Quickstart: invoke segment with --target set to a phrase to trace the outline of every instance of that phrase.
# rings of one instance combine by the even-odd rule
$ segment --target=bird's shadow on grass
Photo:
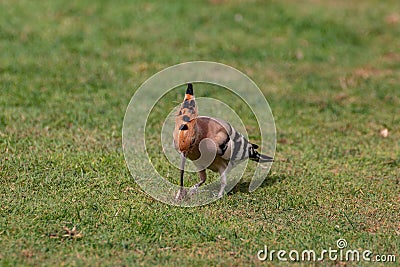
[[[272,176],[267,176],[263,182],[259,187],[259,188],[263,188],[272,186],[276,183],[280,182],[286,179],[288,177],[285,175],[270,175]],[[231,190],[230,194],[234,194],[239,192],[248,194],[250,193],[249,191],[250,181],[239,181],[239,183]]]

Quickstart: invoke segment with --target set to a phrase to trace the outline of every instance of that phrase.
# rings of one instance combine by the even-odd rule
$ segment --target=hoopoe
[[[187,157],[193,161],[199,173],[200,181],[192,187],[193,192],[206,181],[206,168],[215,172],[219,172],[221,180],[221,186],[218,197],[222,196],[227,183],[226,176],[229,169],[238,163],[248,158],[251,160],[262,163],[267,162],[272,162],[274,158],[258,153],[256,150],[258,146],[249,142],[243,135],[235,130],[230,124],[223,120],[205,116],[199,116],[193,92],[193,86],[189,82],[184,99],[176,115],[175,122],[175,128],[173,133],[174,147],[181,154],[180,177],[180,184],[181,188],[176,197],[178,200],[184,197],[185,193],[183,189],[184,168]]]

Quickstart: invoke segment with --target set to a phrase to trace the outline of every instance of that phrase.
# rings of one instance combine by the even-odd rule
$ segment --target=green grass
[[[211,265],[235,266],[246,265],[268,265],[257,260],[256,253],[266,245],[272,249],[314,249],[318,251],[336,246],[336,239],[345,238],[351,249],[370,250],[376,253],[397,255],[397,265],[400,260],[400,90],[400,1],[177,1],[171,4],[154,1],[3,1],[0,6],[0,265],[154,265],[158,266]],[[124,161],[121,144],[121,129],[125,110],[133,93],[148,77],[168,66],[190,60],[209,60],[228,64],[248,74],[259,86],[268,100],[274,114],[278,139],[276,160],[263,186],[251,194],[246,191],[246,178],[224,199],[203,207],[182,208],[165,205],[144,194],[131,177]],[[76,227],[82,238],[64,237],[64,227]],[[178,181],[178,171],[159,163],[160,172],[167,172]],[[177,92],[166,105],[173,106],[182,96]],[[387,127],[390,135],[384,139],[378,132]],[[254,127],[250,116],[243,121]],[[326,261],[321,265],[338,263]]]

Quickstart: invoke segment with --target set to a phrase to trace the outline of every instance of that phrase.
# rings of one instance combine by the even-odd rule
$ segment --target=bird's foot
[[[176,195],[175,200],[177,201],[181,201],[185,198],[187,194],[187,190],[186,189],[182,187],[182,188],[179,189]]]
[[[199,186],[197,184],[192,187],[190,189],[188,193],[190,196],[191,196],[197,193],[198,189]]]
[[[218,194],[218,198],[222,198],[225,194],[226,196],[226,193],[224,189],[221,189]]]

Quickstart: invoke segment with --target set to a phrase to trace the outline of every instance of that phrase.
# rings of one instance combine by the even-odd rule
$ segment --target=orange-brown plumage
[[[191,149],[194,143],[195,134],[195,130],[194,130],[196,123],[196,118],[195,118],[190,121],[186,123],[177,124],[182,128],[184,124],[187,128],[187,130],[182,129],[177,131],[178,135],[176,139],[177,144],[178,146],[178,150],[186,155]]]

